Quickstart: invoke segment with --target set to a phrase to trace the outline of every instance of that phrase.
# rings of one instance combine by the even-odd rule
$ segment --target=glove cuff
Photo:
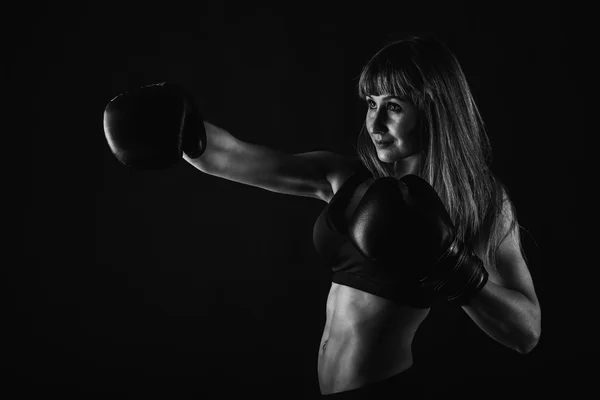
[[[469,304],[470,300],[484,287],[488,280],[489,274],[485,268],[481,259],[475,254],[471,248],[460,241],[456,240],[440,263],[444,265],[446,270],[450,271],[445,280],[440,284],[439,289],[450,303],[462,306]]]
[[[192,159],[198,158],[205,152],[207,144],[207,137],[202,116],[193,99],[193,97],[184,91],[184,116],[182,130],[182,150],[186,155]]]

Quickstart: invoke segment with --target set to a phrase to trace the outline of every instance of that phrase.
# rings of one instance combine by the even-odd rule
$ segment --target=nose
[[[386,111],[379,108],[375,110],[371,110],[367,114],[367,127],[370,134],[383,133],[387,132],[387,128],[386,124],[387,120],[387,116]]]

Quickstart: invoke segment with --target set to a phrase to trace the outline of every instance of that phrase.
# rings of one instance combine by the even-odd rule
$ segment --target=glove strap
[[[488,280],[489,274],[485,268],[482,261],[474,252],[471,248],[460,241],[456,240],[439,263],[441,268],[449,272],[446,278],[438,286],[439,291],[444,294],[449,303],[462,306],[468,305],[471,299],[484,287]]]
[[[182,150],[186,155],[192,159],[198,158],[205,152],[207,144],[207,137],[202,117],[192,97],[186,93],[184,93],[184,105],[185,109],[182,130]]]

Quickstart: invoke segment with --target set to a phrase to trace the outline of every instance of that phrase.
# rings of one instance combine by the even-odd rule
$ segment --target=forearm
[[[202,156],[192,159],[188,157],[184,154],[183,158],[195,167],[203,172],[210,174],[217,167],[221,164],[226,163],[228,158],[234,151],[239,140],[232,135],[227,131],[204,120],[204,124],[206,133],[206,148]]]
[[[464,310],[483,331],[498,342],[523,354],[529,353],[536,345],[541,332],[541,314],[539,305],[535,304],[519,292],[505,288],[492,282],[488,281],[482,290],[470,301],[469,305],[462,306]]]

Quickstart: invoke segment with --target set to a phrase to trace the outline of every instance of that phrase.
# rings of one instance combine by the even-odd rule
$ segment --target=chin
[[[379,151],[377,153],[379,160],[384,163],[388,163],[392,164],[400,160],[404,157],[402,153],[395,149],[391,151],[387,150],[381,151]]]
[[[392,164],[396,162],[396,161],[397,160],[392,158],[379,156],[379,160],[383,163]]]

